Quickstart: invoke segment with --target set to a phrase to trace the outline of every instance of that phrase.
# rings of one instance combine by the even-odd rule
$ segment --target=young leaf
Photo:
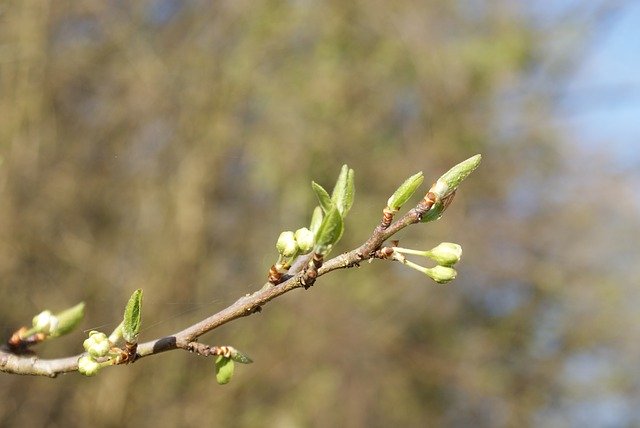
[[[420,171],[405,180],[402,185],[399,186],[392,196],[388,199],[387,204],[388,208],[394,211],[398,211],[414,193],[422,183],[424,179],[422,171]]]
[[[355,189],[354,186],[354,171],[345,164],[342,166],[341,171],[335,185],[332,193],[331,200],[338,209],[343,218],[344,218],[350,209],[353,203]]]
[[[309,228],[314,235],[315,237],[317,234],[317,232],[322,222],[323,218],[323,211],[320,206],[316,206],[316,207],[313,212]]]
[[[316,195],[320,205],[322,209],[325,213],[331,210],[333,203],[327,191],[320,185],[312,180],[312,188]]]
[[[233,375],[234,371],[234,361],[230,358],[222,356],[218,356],[215,362],[215,366],[216,378],[217,383],[221,385],[227,384],[231,379]]]
[[[84,301],[78,304],[59,313],[55,315],[58,320],[58,324],[56,329],[52,330],[51,335],[54,337],[60,336],[68,333],[72,331],[82,320],[84,316]]]
[[[342,235],[343,231],[343,222],[341,214],[336,207],[333,207],[326,215],[321,224],[317,232],[315,241],[316,243],[314,250],[316,253],[326,255],[334,244],[338,242]]]
[[[124,318],[122,328],[122,333],[124,340],[128,343],[137,343],[137,337],[140,330],[141,320],[141,308],[142,290],[138,289],[133,293],[128,302],[125,309]]]
[[[423,223],[439,220],[442,216],[442,215],[446,208],[446,205],[442,201],[438,201],[423,215],[420,221]]]
[[[349,169],[349,171],[347,179],[347,183],[345,191],[344,203],[342,204],[343,208],[342,213],[343,219],[347,215],[353,204],[355,193],[354,173],[353,169]]]

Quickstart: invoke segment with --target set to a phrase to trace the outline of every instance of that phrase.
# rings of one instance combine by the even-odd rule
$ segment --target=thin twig
[[[249,295],[243,296],[231,305],[215,314],[174,334],[143,343],[138,344],[136,361],[145,357],[176,349],[190,350],[191,343],[204,334],[236,319],[244,317],[260,311],[262,307],[272,300],[292,290],[303,286],[305,270],[309,260],[309,255],[303,256],[292,265],[285,280],[276,285],[267,282],[261,289]],[[325,261],[317,272],[318,278],[332,271],[356,266],[361,262],[375,257],[377,251],[388,238],[409,225],[417,223],[431,206],[423,201],[391,225],[379,225],[364,244],[350,252],[344,253]],[[0,371],[16,374],[55,377],[59,374],[78,370],[77,361],[83,354],[57,359],[41,359],[34,355],[18,355],[11,353],[6,349],[0,349]]]

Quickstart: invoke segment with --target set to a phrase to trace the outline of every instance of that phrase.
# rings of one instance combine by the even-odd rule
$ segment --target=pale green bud
[[[37,332],[42,333],[48,335],[57,328],[58,324],[58,320],[56,316],[53,315],[51,311],[45,310],[40,313],[33,318],[33,327]]]
[[[101,364],[96,361],[89,355],[84,355],[78,359],[78,372],[86,376],[93,376],[97,374],[101,367]]]
[[[109,352],[111,348],[111,344],[108,339],[105,333],[100,332],[96,331],[91,331],[88,338],[83,342],[83,346],[86,351],[93,357],[97,358],[106,356]]]
[[[281,233],[278,239],[276,244],[276,248],[281,255],[285,257],[292,257],[297,253],[298,249],[294,233],[291,231],[286,231]]]
[[[433,268],[425,268],[424,273],[438,283],[444,284],[449,282],[456,278],[457,273],[456,270],[450,267],[442,266],[438,265]]]
[[[481,160],[481,155],[478,154],[456,165],[440,177],[430,191],[434,193],[441,199],[442,199],[454,192],[462,181],[477,168]]]
[[[85,304],[82,302],[72,307],[60,312],[55,315],[58,321],[58,325],[54,328],[51,329],[51,336],[60,336],[71,332],[82,320],[84,316],[84,308]]]
[[[435,261],[440,265],[445,266],[452,266],[460,260],[462,253],[462,248],[459,244],[446,242],[444,242],[430,250],[426,252],[427,257],[428,257]]]
[[[425,274],[434,280],[439,283],[446,283],[451,281],[456,278],[457,272],[453,268],[445,266],[438,265],[433,268],[428,268],[417,264],[405,258],[401,253],[396,251],[394,254],[394,258],[402,263],[407,266],[417,270]]]
[[[399,210],[415,192],[424,180],[423,172],[418,172],[405,180],[388,200],[387,203],[387,207],[394,212]]]
[[[311,251],[313,247],[314,243],[314,233],[305,227],[298,229],[295,233],[294,238],[301,253],[305,254]]]

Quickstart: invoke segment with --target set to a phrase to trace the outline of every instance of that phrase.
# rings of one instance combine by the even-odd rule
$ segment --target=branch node
[[[125,350],[123,363],[127,364],[135,362],[138,356],[136,350],[137,352],[137,346],[138,346],[137,342],[135,343],[126,342],[125,345]]]
[[[380,226],[382,230],[386,230],[390,225],[393,219],[394,215],[396,211],[389,209],[389,207],[385,207],[383,210],[383,217]]]
[[[376,251],[374,255],[374,258],[383,259],[391,259],[392,255],[393,255],[394,251],[392,247],[382,247],[382,248]]]
[[[275,285],[279,284],[282,280],[283,273],[279,270],[277,266],[274,265],[273,264],[269,270],[268,277],[268,282],[274,285]]]

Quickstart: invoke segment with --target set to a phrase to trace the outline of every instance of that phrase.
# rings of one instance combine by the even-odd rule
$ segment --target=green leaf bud
[[[312,231],[305,227],[296,230],[295,235],[295,240],[297,244],[299,251],[303,254],[309,253],[312,249],[314,244],[314,235]]]
[[[422,171],[420,171],[405,180],[397,189],[387,202],[387,207],[393,211],[398,211],[414,193],[422,183],[424,179]]]
[[[78,372],[86,376],[93,376],[97,374],[101,367],[101,364],[93,359],[90,355],[83,355],[78,360]]]
[[[424,273],[438,283],[442,284],[447,283],[455,279],[457,274],[456,270],[450,267],[442,266],[438,265],[433,268],[425,268]]]
[[[435,185],[432,187],[430,191],[436,194],[441,199],[442,199],[454,192],[462,181],[476,169],[480,163],[482,155],[478,154],[456,165],[439,178]]]
[[[222,356],[218,356],[215,362],[215,366],[216,378],[217,383],[221,385],[227,384],[231,379],[233,375],[234,371],[234,362],[231,358]]]
[[[452,266],[460,260],[462,253],[462,248],[459,244],[446,242],[444,242],[426,252],[427,257],[428,257],[435,261],[440,265],[445,266]]]
[[[141,325],[141,308],[142,290],[140,289],[136,289],[130,298],[125,308],[122,330],[123,339],[128,343],[137,343],[137,337],[139,333]]]
[[[285,257],[293,257],[297,253],[298,249],[298,245],[295,238],[294,232],[290,231],[286,231],[281,233],[278,239],[276,244],[276,248],[281,255]]]
[[[77,327],[84,317],[84,310],[85,304],[82,302],[74,306],[58,313],[55,316],[58,321],[57,327],[51,329],[51,335],[55,337],[61,336],[70,332]]]

